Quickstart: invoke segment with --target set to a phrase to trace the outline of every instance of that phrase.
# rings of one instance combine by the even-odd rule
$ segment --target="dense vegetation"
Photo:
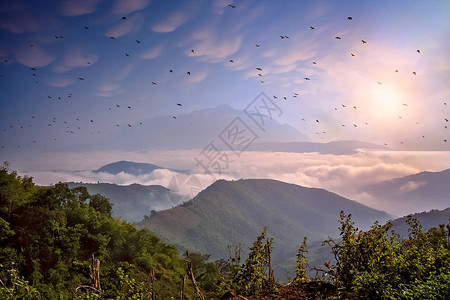
[[[88,293],[97,292],[92,289],[91,268],[92,254],[100,263],[100,285],[104,299],[131,299],[129,293],[134,292],[147,300],[153,289],[158,298],[167,299],[172,296],[178,297],[186,263],[174,246],[161,242],[157,236],[147,230],[138,230],[130,224],[111,216],[112,206],[108,199],[98,194],[90,195],[84,187],[69,189],[66,184],[60,183],[50,187],[39,187],[34,184],[31,178],[19,176],[3,167],[0,172],[0,299],[23,299],[27,298],[58,299],[74,299],[78,297],[86,298]],[[197,265],[205,267],[209,264],[200,260],[208,258],[194,254],[190,255]],[[211,279],[199,277],[199,285],[206,286]],[[186,287],[187,294],[192,295],[192,288],[187,282]],[[152,285],[152,271],[155,275]]]
[[[187,253],[182,258],[174,246],[163,243],[152,233],[146,230],[138,230],[130,224],[111,216],[112,206],[108,199],[98,194],[91,196],[83,186],[71,189],[62,182],[50,187],[37,187],[30,178],[20,176],[4,167],[0,171],[0,299],[172,299],[188,299],[242,295],[250,299],[359,299],[450,299],[450,225],[444,225],[425,231],[417,220],[411,217],[407,218],[408,236],[402,237],[391,230],[392,224],[380,225],[376,223],[366,232],[355,227],[350,215],[340,214],[339,240],[329,239],[324,242],[329,245],[336,261],[326,263],[320,268],[315,268],[316,277],[308,279],[307,242],[306,237],[299,245],[294,277],[286,285],[274,278],[271,257],[274,240],[268,236],[266,227],[249,248],[247,259],[241,259],[242,252],[240,246],[228,248],[230,256],[228,261],[208,262],[209,255],[197,253]]]

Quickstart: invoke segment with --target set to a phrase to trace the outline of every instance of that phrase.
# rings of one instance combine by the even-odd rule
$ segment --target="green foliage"
[[[7,271],[8,274],[6,282],[5,282],[0,279],[0,299],[8,300],[19,299],[23,300],[42,299],[39,293],[34,287],[30,286],[28,282],[20,275],[17,269],[11,269]]]
[[[257,295],[275,290],[277,285],[273,276],[273,271],[271,267],[270,258],[272,250],[273,238],[267,238],[267,227],[264,227],[263,231],[253,244],[248,255],[248,257],[242,265],[240,263],[240,251],[237,251],[235,257],[231,259],[231,280],[228,287],[228,290],[232,290],[247,295]]]
[[[336,259],[336,265],[335,284],[338,288],[339,297],[353,299],[450,299],[450,288],[448,282],[450,275],[450,252],[448,240],[449,231],[443,226],[424,232],[422,227],[416,219],[409,217],[407,221],[409,228],[409,237],[405,240],[393,232],[389,232],[392,223],[380,225],[376,222],[368,232],[358,231],[351,219],[351,215],[347,216],[341,211],[340,228],[341,241],[337,242],[332,240],[327,241],[332,247],[332,251]]]
[[[80,286],[89,286],[90,279],[89,262],[92,253],[101,261],[101,285],[111,289],[110,299],[134,299],[132,295],[125,292],[146,297],[148,292],[142,285],[150,286],[149,271],[153,268],[157,280],[154,285],[156,293],[163,298],[178,296],[181,277],[184,273],[184,263],[174,246],[163,243],[152,233],[146,230],[137,230],[133,225],[111,217],[111,204],[108,199],[100,195],[90,196],[85,187],[71,189],[63,182],[50,187],[36,187],[30,178],[22,178],[14,172],[9,172],[5,167],[0,170],[0,278],[5,283],[2,292],[6,292],[13,286],[17,289],[21,286],[18,282],[31,282],[33,289],[38,290],[43,299],[73,299],[80,296]],[[12,281],[8,279],[13,268],[21,276],[12,278],[17,281],[13,285],[6,287]],[[95,298],[95,291],[84,291],[83,297]],[[113,290],[110,282],[116,283]],[[123,273],[117,273],[120,266]],[[23,289],[31,287],[27,284]]]
[[[307,250],[307,237],[304,237],[302,244],[299,247],[297,254],[297,259],[295,269],[296,267],[296,273],[294,281],[298,284],[304,282],[305,282],[309,279],[307,279],[306,269],[308,265],[308,262],[305,256],[308,251]]]

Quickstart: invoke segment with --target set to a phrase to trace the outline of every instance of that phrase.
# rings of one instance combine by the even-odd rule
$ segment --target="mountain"
[[[191,200],[177,207],[152,214],[151,217],[137,224],[138,227],[147,228],[154,232],[164,240],[176,245],[181,250],[185,249],[211,254],[212,259],[228,258],[227,246],[242,244],[242,250],[246,250],[260,233],[264,226],[268,226],[268,234],[274,237],[274,264],[278,271],[279,276],[283,276],[282,271],[288,265],[293,266],[289,260],[295,260],[295,253],[304,236],[308,237],[310,243],[318,243],[330,236],[338,236],[338,222],[340,209],[353,214],[353,219],[360,228],[367,228],[376,220],[383,222],[391,218],[387,213],[373,209],[325,190],[305,187],[273,180],[263,179],[250,179],[246,180],[231,181],[219,180],[201,192]],[[312,256],[318,257],[318,252],[310,251]]]
[[[450,223],[450,207],[443,210],[432,210],[428,212],[424,212],[412,214],[411,216],[419,221],[425,231],[434,227],[438,228],[440,224],[446,225]],[[409,236],[408,235],[408,226],[406,222],[407,218],[406,216],[404,217],[398,218],[390,222],[393,224],[392,229],[396,232],[405,237]]]
[[[81,186],[85,186],[90,194],[96,194],[98,193],[110,199],[111,203],[113,203],[113,213],[115,217],[119,217],[129,222],[135,222],[142,221],[144,217],[150,215],[152,210],[157,211],[167,209],[173,207],[181,201],[182,196],[179,195],[162,186],[156,185],[151,185],[147,186],[138,184],[124,185],[120,185],[105,183],[78,183],[70,182],[68,184],[70,188]]]
[[[380,205],[392,207],[391,212],[397,215],[402,216],[420,211],[428,211],[434,209],[444,209],[450,207],[450,169],[437,172],[422,172],[404,177],[390,180],[362,187],[362,190],[378,200]]]
[[[217,107],[199,110],[188,113],[176,115],[176,119],[172,116],[158,116],[142,120],[131,125],[134,129],[130,131],[128,127],[121,127],[109,134],[99,135],[98,138],[102,148],[131,151],[136,150],[149,149],[156,150],[163,149],[167,150],[184,149],[204,149],[212,140],[216,143],[222,143],[219,135],[226,130],[230,128],[230,125],[238,116],[247,127],[249,132],[257,136],[256,142],[289,142],[306,140],[307,136],[290,125],[285,124],[281,124],[274,118],[266,122],[265,132],[263,131],[247,116],[243,110],[234,108],[229,105],[221,105]]]
[[[156,165],[145,163],[140,163],[128,161],[119,161],[117,162],[111,163],[103,166],[93,172],[99,173],[97,172],[104,172],[109,173],[115,175],[122,172],[133,175],[137,176],[151,173],[157,169],[167,169]],[[176,170],[171,170],[177,172],[183,172]]]
[[[376,144],[359,141],[335,141],[333,142],[324,143],[304,142],[274,142],[256,143],[251,145],[247,150],[252,151],[261,151],[284,152],[296,152],[300,153],[305,152],[317,152],[321,154],[348,155],[354,154],[358,152],[358,149],[385,149],[385,147]]]

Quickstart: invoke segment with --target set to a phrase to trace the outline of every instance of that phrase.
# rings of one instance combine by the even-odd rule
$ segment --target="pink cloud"
[[[160,21],[153,25],[151,29],[155,32],[160,32],[162,33],[171,32],[175,31],[178,27],[185,23],[188,19],[186,15],[180,12],[175,12],[163,20]]]
[[[140,55],[141,58],[146,59],[153,59],[157,57],[162,53],[163,47],[164,46],[160,45],[155,47],[154,47],[146,51]]]
[[[39,48],[35,46],[36,47],[29,47],[22,49],[21,49],[14,54],[14,55],[18,62],[29,67],[42,67],[47,65],[51,63],[55,58],[55,57],[47,53]]]
[[[145,8],[150,4],[150,0],[117,0],[114,5],[113,12],[119,14],[128,14],[135,11],[141,10]]]
[[[71,49],[64,54],[63,60],[60,64],[53,66],[52,70],[57,73],[62,73],[67,72],[75,68],[80,67],[87,67],[93,64],[97,61],[98,57],[95,53],[87,53],[82,47],[78,47],[74,49]]]
[[[142,26],[144,22],[143,17],[139,14],[131,16],[125,21],[127,22],[121,22],[117,25],[109,30],[106,34],[106,36],[110,36],[117,37],[123,36],[131,32],[135,32],[139,30]]]
[[[102,0],[79,0],[75,1],[71,0],[65,0],[62,4],[62,5],[60,10],[63,15],[70,16],[76,16],[80,15],[93,13],[96,9],[96,5]]]
[[[227,39],[206,39],[198,42],[192,45],[192,48],[196,50],[193,54],[189,49],[187,55],[195,57],[202,61],[215,62],[220,62],[234,54],[240,49],[242,41],[242,37],[238,35]]]
[[[70,85],[74,83],[74,80],[69,78],[57,77],[58,78],[53,78],[46,81],[47,84],[54,87],[65,87]]]

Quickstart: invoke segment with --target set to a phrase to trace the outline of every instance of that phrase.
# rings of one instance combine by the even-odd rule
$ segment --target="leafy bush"
[[[446,230],[444,224],[425,233],[419,222],[410,216],[407,221],[409,228],[409,237],[404,239],[394,232],[390,231],[392,224],[388,222],[384,225],[374,224],[368,232],[359,231],[351,220],[351,215],[346,215],[341,211],[340,220],[340,232],[341,240],[338,242],[331,239],[327,241],[332,247],[332,252],[335,256],[337,270],[334,283],[338,288],[339,297],[349,299],[450,299],[450,287],[448,279],[450,278],[450,252],[448,238],[450,233],[448,225]]]

